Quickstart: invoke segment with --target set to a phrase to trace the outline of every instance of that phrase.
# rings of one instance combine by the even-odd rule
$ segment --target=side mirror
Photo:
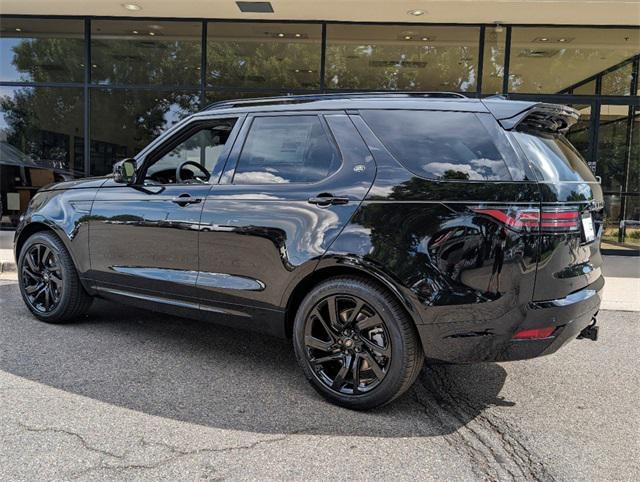
[[[114,164],[113,169],[113,177],[115,182],[120,183],[131,184],[135,182],[136,172],[136,164],[135,160],[131,158],[127,158]]]

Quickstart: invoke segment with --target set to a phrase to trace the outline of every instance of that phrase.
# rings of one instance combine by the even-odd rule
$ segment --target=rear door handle
[[[193,197],[186,193],[178,196],[172,199],[172,202],[177,204],[181,206],[185,206],[191,204],[196,204],[201,202],[202,200],[201,198]]]
[[[344,197],[334,196],[330,194],[324,194],[324,193],[317,196],[309,198],[308,201],[310,204],[314,204],[320,206],[339,205],[343,205],[349,203],[349,197]]]

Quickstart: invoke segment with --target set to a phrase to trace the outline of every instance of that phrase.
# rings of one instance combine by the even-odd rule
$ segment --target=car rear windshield
[[[461,112],[382,110],[362,110],[361,115],[373,131],[396,159],[412,172],[422,177],[440,180],[513,180],[503,158],[493,141],[490,134],[474,113]]]
[[[512,132],[515,138],[524,151],[537,175],[540,180],[554,182],[596,182],[595,177],[580,154],[562,134],[528,130]]]

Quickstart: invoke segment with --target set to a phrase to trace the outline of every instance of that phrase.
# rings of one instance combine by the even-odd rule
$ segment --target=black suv
[[[365,409],[389,402],[411,387],[425,360],[453,363],[513,360],[550,354],[577,336],[594,338],[603,283],[598,239],[603,192],[581,157],[562,134],[578,119],[578,112],[565,106],[500,99],[469,99],[456,94],[382,94],[369,93],[281,97],[217,103],[177,124],[131,159],[115,164],[113,176],[67,182],[43,188],[33,199],[15,235],[21,296],[35,316],[47,322],[64,322],[86,312],[94,295],[166,312],[292,338],[295,352],[306,377],[323,396],[346,407]]]

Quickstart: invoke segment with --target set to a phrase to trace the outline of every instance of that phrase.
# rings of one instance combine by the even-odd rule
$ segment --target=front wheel
[[[319,393],[332,402],[353,409],[368,409],[388,403],[402,394],[413,384],[424,362],[424,354],[413,324],[394,297],[375,283],[357,277],[338,277],[324,282],[313,288],[300,305],[294,324],[294,346],[297,359],[310,383]]]
[[[31,312],[40,320],[52,323],[62,323],[73,319],[85,313],[91,305],[92,298],[88,295],[82,286],[70,255],[61,240],[51,232],[39,232],[28,238],[21,249],[18,261],[18,273],[20,290],[24,301]]]

